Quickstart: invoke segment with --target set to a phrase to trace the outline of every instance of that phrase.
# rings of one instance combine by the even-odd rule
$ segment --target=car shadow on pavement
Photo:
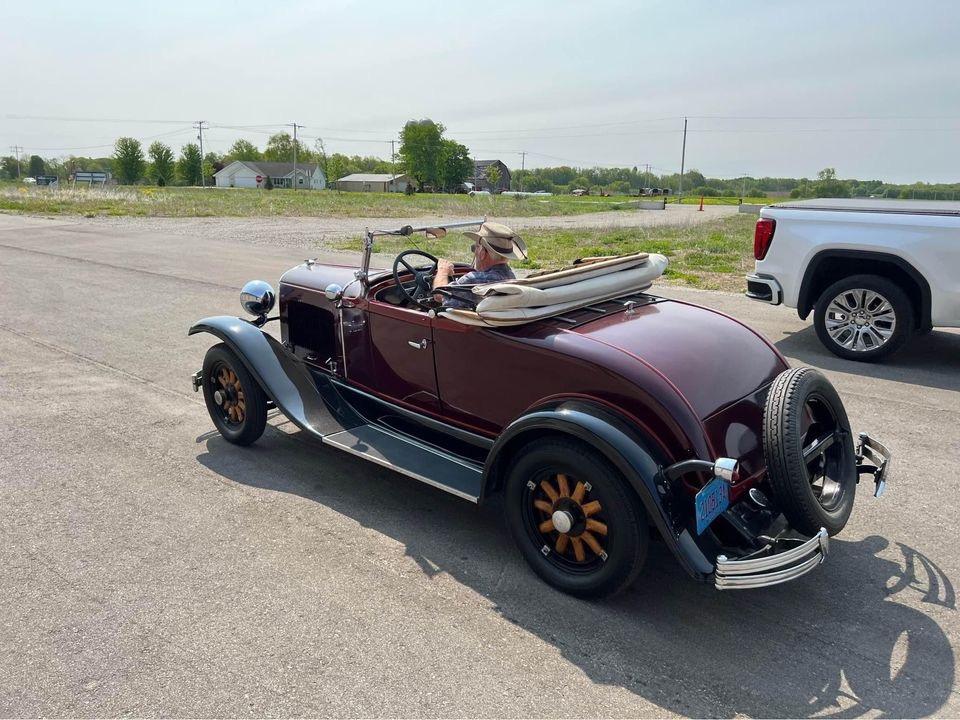
[[[906,345],[886,359],[873,363],[851,361],[840,358],[830,352],[822,345],[813,327],[809,326],[799,331],[789,333],[774,344],[785,355],[810,365],[824,369],[960,392],[960,334],[935,330],[925,335],[912,338]]]
[[[811,715],[917,717],[936,713],[951,697],[956,663],[951,643],[935,618],[957,610],[953,584],[935,562],[904,543],[873,536],[857,541],[834,539],[825,565],[795,582],[762,590],[722,593],[688,578],[662,543],[652,542],[647,566],[632,588],[615,598],[597,602],[581,601],[551,589],[529,570],[513,546],[497,497],[479,508],[433,488],[320,445],[303,434],[268,431],[254,448],[236,448],[218,437],[198,439],[200,464],[229,481],[273,492],[294,494],[314,501],[400,543],[428,578],[444,573],[485,598],[504,619],[556,648],[567,661],[595,682],[623,688],[671,712],[700,717],[733,716],[806,717]]]

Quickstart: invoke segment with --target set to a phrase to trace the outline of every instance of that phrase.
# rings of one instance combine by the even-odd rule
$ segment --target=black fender
[[[528,441],[547,434],[562,434],[574,437],[595,448],[614,464],[637,494],[644,506],[648,517],[685,570],[697,579],[708,580],[715,569],[685,528],[675,524],[668,507],[670,491],[660,473],[665,463],[655,446],[625,419],[602,406],[582,400],[566,400],[534,411],[520,417],[507,426],[491,448],[484,469],[482,501],[486,494],[501,487],[511,453]]]
[[[311,373],[300,360],[275,339],[248,321],[233,316],[215,316],[202,319],[189,328],[188,334],[209,333],[221,339],[239,358],[266,394],[287,417],[301,428],[322,438],[325,419],[330,415]]]

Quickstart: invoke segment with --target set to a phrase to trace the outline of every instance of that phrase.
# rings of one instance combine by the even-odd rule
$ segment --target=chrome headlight
[[[273,289],[269,283],[261,280],[253,280],[246,283],[243,287],[240,294],[241,304],[243,308],[247,313],[259,317],[267,315],[273,308],[275,301],[275,294]]]

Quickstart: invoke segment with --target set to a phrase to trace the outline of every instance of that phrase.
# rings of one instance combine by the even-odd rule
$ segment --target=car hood
[[[674,300],[663,300],[627,311],[603,316],[578,326],[573,331],[588,339],[607,346],[651,367],[677,388],[700,418],[704,419],[770,383],[774,377],[787,368],[784,358],[761,336],[735,319],[710,309]]]

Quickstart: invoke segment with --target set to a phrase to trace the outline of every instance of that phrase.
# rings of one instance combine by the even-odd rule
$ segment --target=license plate
[[[698,492],[695,498],[695,506],[697,525],[697,535],[701,534],[713,521],[729,507],[728,483],[720,478],[715,478]]]

